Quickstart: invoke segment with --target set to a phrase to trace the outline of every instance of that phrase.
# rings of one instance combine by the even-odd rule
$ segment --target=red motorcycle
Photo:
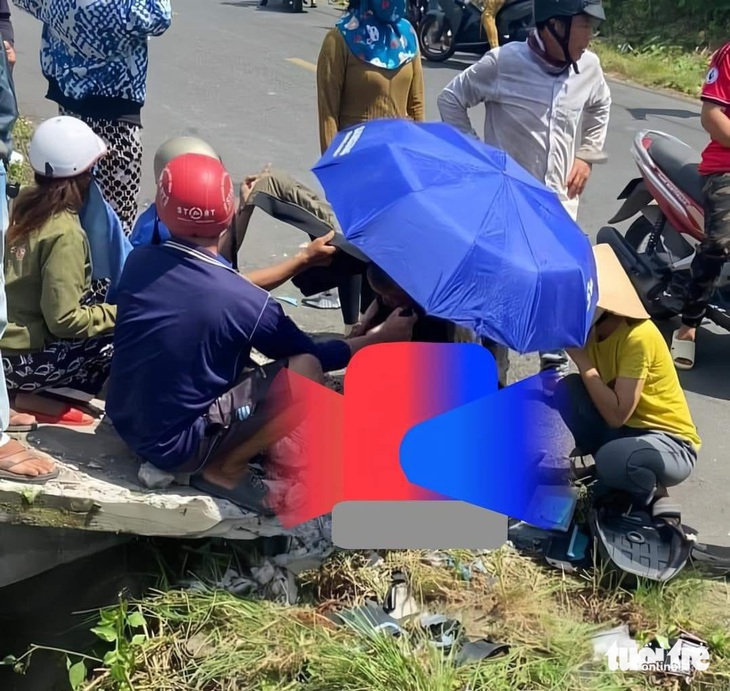
[[[624,235],[611,226],[604,226],[598,233],[597,242],[610,244],[630,277],[648,312],[657,320],[668,319],[678,315],[682,302],[676,298],[689,280],[691,263],[698,245],[704,237],[704,219],[702,185],[698,169],[700,154],[680,140],[663,132],[646,130],[636,133],[631,151],[641,176],[631,181],[617,198],[625,202],[609,223],[619,223],[639,215]],[[730,266],[726,263],[706,314],[709,320],[730,331]]]

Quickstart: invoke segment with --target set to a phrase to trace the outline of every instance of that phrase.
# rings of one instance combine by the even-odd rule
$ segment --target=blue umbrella
[[[596,270],[590,242],[565,210],[557,196],[505,154],[443,123],[414,123],[403,119],[375,120],[340,132],[313,170],[319,180],[347,239],[391,276],[429,315],[450,320],[522,353],[584,345],[597,301]]]

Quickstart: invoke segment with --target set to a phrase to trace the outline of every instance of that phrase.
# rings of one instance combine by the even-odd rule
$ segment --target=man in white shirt
[[[579,198],[587,183],[593,163],[605,161],[604,147],[609,120],[611,97],[598,57],[587,49],[595,29],[606,17],[600,0],[534,0],[534,16],[536,27],[526,42],[513,42],[486,52],[482,59],[454,78],[438,96],[438,105],[442,120],[477,138],[467,110],[483,102],[486,113],[484,132],[485,142],[508,153],[514,160],[556,193],[572,218],[577,219]],[[568,367],[568,358],[564,351],[541,353],[541,368],[564,373]],[[500,372],[500,379],[506,378],[506,372]]]

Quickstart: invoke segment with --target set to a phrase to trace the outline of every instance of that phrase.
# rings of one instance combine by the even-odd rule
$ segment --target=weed
[[[194,592],[182,590],[155,591],[133,608],[125,603],[103,612],[94,632],[111,648],[99,659],[69,657],[69,674],[83,691],[230,691],[243,688],[259,691],[289,691],[304,685],[313,691],[447,691],[488,688],[495,691],[554,691],[574,688],[589,691],[679,689],[677,678],[613,672],[594,658],[590,638],[600,630],[626,622],[636,640],[666,639],[685,629],[706,639],[711,649],[711,668],[696,680],[696,689],[720,691],[730,686],[730,636],[728,632],[727,582],[700,581],[690,570],[668,584],[640,583],[636,590],[606,590],[599,575],[571,576],[549,569],[507,547],[487,554],[451,551],[436,566],[430,553],[419,551],[387,552],[377,564],[363,553],[336,553],[318,570],[302,574],[300,585],[308,602],[293,608],[236,596],[203,585]],[[325,613],[363,603],[366,598],[383,599],[394,571],[406,572],[415,596],[428,611],[454,616],[462,622],[470,638],[485,638],[510,644],[508,654],[476,665],[456,666],[452,656],[429,644],[417,625],[404,621],[405,637],[361,633],[335,626]],[[85,687],[85,667],[94,662],[97,666],[94,679]]]
[[[32,183],[33,179],[33,173],[28,162],[28,147],[34,131],[32,123],[23,117],[19,117],[15,125],[13,132],[13,143],[14,149],[22,155],[24,159],[22,163],[16,162],[10,164],[8,172],[8,178],[9,182],[24,185]]]
[[[593,48],[599,56],[606,73],[616,75],[646,86],[673,90],[696,98],[699,94],[708,68],[709,52],[704,50],[687,51],[659,41],[637,46],[622,42],[616,43],[605,40],[598,40],[593,43]]]

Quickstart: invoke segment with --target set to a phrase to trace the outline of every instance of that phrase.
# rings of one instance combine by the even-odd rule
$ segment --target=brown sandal
[[[18,472],[12,472],[14,468],[28,461],[40,459],[33,452],[15,440],[10,440],[4,447],[0,447],[0,480],[8,480],[31,484],[43,484],[50,480],[55,479],[59,474],[59,470],[56,466],[53,471],[47,473],[35,475],[28,475]],[[12,444],[14,447],[16,443],[23,448],[14,451],[4,448]],[[3,451],[10,451],[4,455]]]

